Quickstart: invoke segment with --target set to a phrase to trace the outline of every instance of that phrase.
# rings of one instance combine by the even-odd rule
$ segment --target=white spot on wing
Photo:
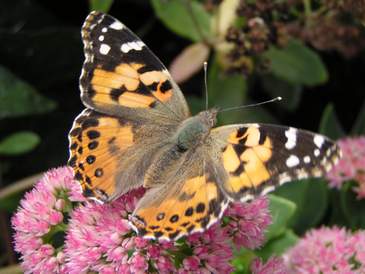
[[[105,27],[103,28],[102,29],[103,34],[104,33],[107,32],[107,28]]]
[[[121,49],[121,50],[123,53],[127,53],[131,50],[138,50],[136,51],[142,50],[142,48],[145,44],[141,41],[132,41],[134,42],[130,42],[122,44]]]
[[[308,173],[303,169],[300,169],[296,171],[296,176],[297,174],[298,179],[303,179],[308,177]]]
[[[98,39],[99,41],[103,41],[104,40],[104,36],[102,35],[100,35]]]
[[[109,53],[110,49],[111,49],[109,45],[105,44],[101,44],[99,51],[101,54],[106,55]]]
[[[285,143],[285,147],[290,150],[296,146],[297,136],[297,129],[293,128],[290,127],[289,129],[285,131],[285,135],[287,138],[287,142]]]
[[[306,162],[307,164],[311,162],[309,161],[311,161],[310,156],[306,155],[303,159],[305,164]]]
[[[322,148],[320,147],[323,145],[324,141],[325,141],[323,136],[319,135],[315,135],[313,140],[315,144],[318,148]]]
[[[289,167],[294,167],[298,165],[300,161],[298,157],[294,155],[290,155],[286,161],[286,165]]]
[[[319,149],[315,149],[314,152],[314,154],[317,158],[320,154],[320,150]]]
[[[120,30],[124,28],[124,25],[118,21],[116,21],[112,23],[109,27],[116,30]]]
[[[246,202],[254,199],[254,196],[250,194],[247,194],[241,198],[240,201],[241,202]]]
[[[261,193],[261,195],[265,195],[275,190],[275,187],[273,186],[269,186],[265,187]]]
[[[291,175],[290,177],[287,173],[283,173],[279,175],[279,184],[281,185],[292,180]]]

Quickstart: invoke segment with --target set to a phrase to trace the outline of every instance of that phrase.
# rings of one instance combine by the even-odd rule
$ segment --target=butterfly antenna
[[[281,101],[282,99],[283,98],[279,96],[279,97],[274,98],[270,100],[265,101],[258,103],[252,104],[241,106],[236,107],[232,107],[220,110],[219,113],[229,111],[242,109],[246,108],[253,107],[265,104],[270,103],[277,101]]]
[[[209,109],[208,108],[208,94],[207,79],[207,63],[205,60],[204,65],[204,75],[205,91],[205,110]]]

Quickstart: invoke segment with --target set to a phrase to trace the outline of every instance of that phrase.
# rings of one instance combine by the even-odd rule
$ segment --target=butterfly
[[[131,190],[142,186],[147,189],[131,216],[130,223],[135,231],[146,238],[176,240],[183,236],[206,229],[219,220],[229,203],[233,201],[245,202],[272,191],[278,186],[295,179],[320,176],[329,171],[342,154],[336,144],[324,136],[297,128],[264,124],[238,124],[215,127],[218,109],[205,110],[192,117],[182,93],[163,64],[133,32],[116,19],[106,14],[94,11],[89,14],[82,28],[82,37],[84,45],[85,59],[80,79],[81,99],[86,108],[75,120],[69,134],[70,150],[69,166],[73,167],[75,179],[79,181],[85,196],[101,202],[110,202]]]

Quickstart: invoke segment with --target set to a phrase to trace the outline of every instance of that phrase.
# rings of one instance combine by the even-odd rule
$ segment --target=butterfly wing
[[[172,240],[176,240],[183,236],[196,232],[200,232],[206,229],[219,220],[228,204],[228,200],[220,189],[211,169],[208,167],[210,163],[197,156],[201,153],[196,153],[194,157],[198,157],[192,161],[186,161],[185,163],[191,162],[191,166],[184,165],[183,169],[190,172],[182,175],[178,170],[178,176],[171,178],[171,182],[149,189],[144,196],[139,202],[131,219],[131,224],[138,234],[147,238]]]
[[[173,120],[180,121],[189,116],[189,110],[183,95],[177,85],[172,79],[169,73],[160,61],[134,33],[116,19],[106,14],[95,11],[90,13],[86,19],[82,29],[82,36],[84,44],[85,61],[80,79],[81,98],[85,105],[100,112],[125,118],[154,121],[171,123]]]
[[[69,134],[70,144],[70,154],[69,165],[73,167],[76,179],[80,182],[85,196],[91,197],[101,201],[111,201],[132,188],[142,185],[144,174],[156,153],[169,139],[170,135],[174,132],[180,121],[189,116],[188,107],[181,92],[165,68],[140,39],[121,23],[109,15],[98,12],[92,12],[86,19],[82,29],[82,35],[85,53],[85,61],[80,79],[81,98],[84,104],[90,108],[84,111],[77,117]]]
[[[145,172],[152,161],[154,155],[159,148],[166,144],[160,138],[170,128],[161,126],[157,128],[152,125],[141,124],[118,117],[111,116],[86,109],[76,118],[69,135],[70,149],[70,158],[68,163],[74,170],[75,178],[80,182],[84,195],[102,201],[109,201],[114,199],[125,193],[131,189],[142,185]]]
[[[245,124],[241,125],[232,125],[220,127],[212,130],[211,135],[211,142],[213,145],[212,151],[220,151],[220,153],[213,153],[211,157],[215,157],[216,169],[223,182],[222,187],[223,191],[233,200],[247,201],[253,199],[256,195],[265,194],[275,189],[275,187],[284,183],[297,179],[301,179],[309,177],[318,177],[329,171],[339,158],[341,154],[339,147],[333,142],[324,136],[307,131],[288,127],[277,126],[265,124]]]

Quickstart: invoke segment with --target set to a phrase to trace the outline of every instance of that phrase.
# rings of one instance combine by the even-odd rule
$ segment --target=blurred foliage
[[[302,1],[226,0],[222,1],[204,0],[174,0],[126,1],[96,0],[52,3],[44,0],[16,0],[0,2],[0,123],[0,187],[4,187],[21,178],[55,166],[64,165],[68,156],[67,134],[74,118],[82,108],[79,97],[78,79],[83,60],[82,45],[79,32],[84,19],[90,10],[109,12],[134,30],[166,64],[171,63],[176,56],[180,56],[179,62],[184,65],[184,74],[193,75],[181,85],[194,114],[205,108],[203,74],[196,63],[179,54],[193,44],[199,42],[203,58],[209,51],[208,81],[209,107],[225,108],[245,105],[279,96],[284,97],[282,102],[255,108],[224,112],[219,117],[219,123],[266,122],[284,124],[320,132],[332,138],[337,139],[350,134],[355,135],[365,134],[365,102],[363,77],[365,37],[363,11],[350,9],[342,0],[330,5],[330,1]],[[310,229],[323,225],[339,225],[354,229],[365,228],[364,202],[357,200],[350,181],[339,191],[329,190],[324,179],[309,179],[291,183],[278,188],[270,198],[270,209],[274,221],[267,232],[267,242],[262,248],[254,251],[239,250],[233,262],[237,273],[247,273],[252,259],[259,256],[265,259],[273,255],[280,255],[297,241],[298,237]],[[9,197],[1,197],[1,210],[11,212],[16,208],[24,187],[20,187],[18,193],[10,192]],[[303,2],[311,3],[316,5],[303,6]],[[8,253],[3,246],[1,252]]]
[[[40,141],[39,136],[31,132],[22,131],[24,132],[18,132],[9,136],[2,140],[0,140],[0,155],[16,155],[26,153],[32,150],[35,146],[39,144]]]
[[[327,71],[318,54],[313,51],[298,41],[291,40],[286,47],[282,48],[271,47],[264,55],[270,62],[272,74],[292,84],[303,85],[317,85],[327,81]]]
[[[95,11],[93,10],[101,11],[107,13],[110,9],[113,3],[113,0],[89,0],[90,11]]]

